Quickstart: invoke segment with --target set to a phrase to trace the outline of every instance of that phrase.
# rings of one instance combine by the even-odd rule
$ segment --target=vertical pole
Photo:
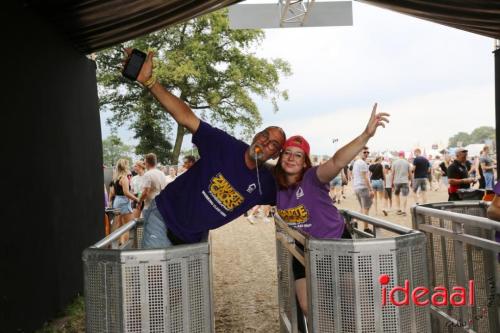
[[[496,138],[495,136],[497,163],[497,178],[500,173],[500,164],[498,163],[500,156],[499,152],[500,150],[500,90],[500,40],[496,39],[495,42],[494,58],[495,76],[495,123],[496,127],[495,128]]]

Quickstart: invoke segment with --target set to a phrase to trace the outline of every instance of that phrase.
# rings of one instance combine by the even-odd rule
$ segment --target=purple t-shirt
[[[500,196],[500,182],[496,182],[498,183],[494,186],[493,190],[496,195]]]
[[[201,158],[187,171],[178,177],[163,190],[155,199],[158,209],[162,216],[168,229],[172,231],[174,235],[186,242],[191,243],[200,241],[204,233],[208,230],[217,228],[235,219],[254,206],[260,204],[273,205],[276,199],[276,184],[270,171],[265,166],[259,167],[259,174],[262,194],[259,193],[257,170],[251,170],[246,166],[244,155],[249,145],[202,121],[191,141],[197,146]]]
[[[313,237],[322,239],[327,238],[341,238],[344,230],[344,221],[337,209],[332,203],[329,193],[329,185],[321,183],[316,174],[317,167],[313,167],[306,171],[301,182],[287,189],[278,191],[277,200],[277,207],[278,213],[283,220],[290,226],[305,232]]]
[[[495,185],[493,190],[496,195],[499,196],[500,196],[500,182],[496,182],[498,183]],[[496,231],[495,234],[495,238],[497,242],[500,242],[500,232],[498,231]],[[498,255],[498,259],[500,262],[500,252]]]

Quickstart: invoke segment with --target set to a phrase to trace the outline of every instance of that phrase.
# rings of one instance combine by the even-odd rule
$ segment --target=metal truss
[[[315,0],[279,0],[278,3],[279,3],[281,15],[280,20],[280,27],[295,26],[299,25],[303,26],[306,21],[311,10],[314,4]]]

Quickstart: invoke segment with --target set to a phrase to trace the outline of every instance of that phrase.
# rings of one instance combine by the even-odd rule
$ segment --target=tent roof
[[[79,50],[85,53],[89,53],[112,46],[161,29],[166,27],[227,6],[242,0],[98,0],[27,0],[27,5],[33,8],[49,19],[60,29],[67,34]]]
[[[500,1],[482,0],[413,0],[358,0],[358,1],[371,4],[404,14],[474,33],[496,39],[500,39]]]
[[[26,0],[27,5],[40,12],[66,33],[80,51],[90,53],[149,33],[235,3],[241,0],[62,0]],[[490,37],[500,39],[500,1],[475,0],[359,0],[405,14]]]

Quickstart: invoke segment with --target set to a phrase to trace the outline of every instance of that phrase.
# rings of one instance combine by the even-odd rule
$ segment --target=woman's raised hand
[[[387,113],[376,113],[377,107],[377,103],[375,103],[373,107],[371,115],[365,130],[364,133],[370,137],[374,136],[378,127],[381,126],[385,128],[386,123],[390,122],[389,121],[388,117],[391,116]]]

